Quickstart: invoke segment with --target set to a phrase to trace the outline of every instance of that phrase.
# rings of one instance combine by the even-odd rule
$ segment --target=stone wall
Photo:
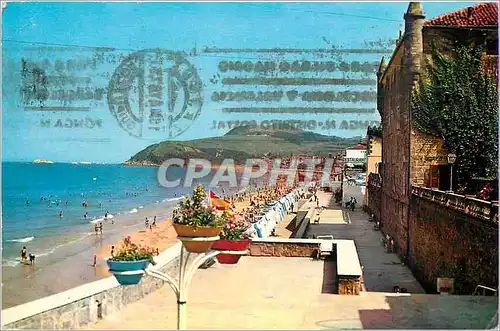
[[[262,242],[258,242],[252,241],[249,247],[249,256],[263,256],[286,257],[315,257],[319,248],[319,243],[296,243]]]
[[[381,99],[379,112],[382,118],[382,157],[383,165],[381,173],[383,183],[381,191],[380,207],[380,218],[382,230],[394,238],[399,247],[406,247],[407,220],[403,217],[407,213],[408,205],[409,148],[409,125],[409,104],[412,84],[408,53],[410,52],[407,40],[413,37],[408,32],[399,43],[380,80],[378,92]]]
[[[455,279],[455,294],[472,294],[475,288],[479,284],[494,288],[498,287],[498,227],[497,223],[467,214],[443,205],[437,201],[433,201],[428,198],[413,195],[411,199],[410,228],[410,244],[409,265],[417,278],[429,293],[436,293],[436,277],[449,277]]]
[[[447,159],[448,151],[444,146],[444,142],[442,138],[428,135],[421,133],[417,130],[413,128],[411,138],[411,164],[412,184],[414,185],[430,187],[430,173],[432,165],[447,164]]]
[[[367,200],[365,210],[369,214],[374,214],[375,221],[380,221],[381,217],[381,196],[382,194],[381,183],[376,181],[371,181],[370,179],[378,175],[374,174],[369,175],[369,179],[365,195],[367,196]]]
[[[353,278],[354,277],[345,278],[341,276],[340,275],[337,281],[338,285],[338,294],[341,295],[360,295],[361,289],[361,282],[359,277]]]
[[[149,294],[164,286],[164,281],[148,276],[144,276],[140,283],[136,285],[118,286],[106,290],[89,296],[81,298],[71,303],[42,312],[8,324],[3,326],[2,329],[71,329],[82,328],[90,324],[94,323],[100,318],[118,311],[124,306],[128,304],[139,300]],[[159,269],[173,277],[178,275],[179,257],[176,258]],[[50,297],[39,300],[50,300]]]

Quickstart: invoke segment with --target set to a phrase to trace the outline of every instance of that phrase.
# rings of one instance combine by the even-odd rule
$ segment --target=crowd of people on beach
[[[241,215],[250,222],[254,222],[257,216],[259,216],[267,205],[278,200],[296,188],[296,183],[293,185],[288,185],[285,178],[279,177],[276,185],[270,186],[266,185],[260,186],[254,184],[242,191],[231,194],[223,195],[223,199],[230,202],[236,215]],[[152,232],[157,225],[157,217],[155,214],[151,221],[150,216],[146,216],[144,220],[144,225]],[[53,196],[41,197],[40,201],[49,201],[49,206],[54,205],[58,206],[62,201],[53,201]],[[94,224],[94,231],[96,235],[103,234],[103,221]],[[82,194],[83,199],[81,205],[85,210],[83,217],[86,221],[89,217],[86,209],[90,206]],[[27,248],[23,247],[21,251],[21,259],[24,264],[28,259]],[[93,262],[92,264],[95,268],[97,264],[97,255],[93,253]],[[35,258],[34,254],[29,254],[29,261],[34,265]],[[244,207],[237,210],[236,204],[244,203]],[[104,220],[108,219],[109,212],[107,210],[104,216]],[[111,246],[111,257],[115,251],[115,246]],[[64,217],[62,209],[59,213],[60,218]],[[159,254],[159,249],[157,248],[155,253]],[[27,198],[26,205],[29,205],[29,201]],[[102,208],[102,203],[99,203],[99,207]],[[68,205],[67,200],[64,205]],[[227,193],[222,190],[223,194]],[[113,219],[110,220],[114,223]],[[133,193],[128,194],[133,195]]]
[[[262,214],[262,210],[269,204],[280,199],[282,197],[289,193],[298,186],[294,183],[292,186],[287,185],[286,178],[279,177],[275,186],[264,186],[246,190],[246,191],[223,197],[227,201],[229,201],[234,209],[236,202],[245,202],[248,198],[248,206],[244,207],[240,210],[235,212],[235,216],[240,216],[252,223],[254,222],[256,217]]]

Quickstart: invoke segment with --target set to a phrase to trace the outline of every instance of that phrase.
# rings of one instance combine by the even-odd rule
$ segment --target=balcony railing
[[[381,187],[381,178],[380,174],[374,173],[370,173],[368,176],[368,185],[374,186],[377,187]]]
[[[497,224],[498,222],[498,202],[491,202],[470,197],[423,187],[416,186],[412,186],[412,195],[441,204],[451,209],[457,210],[476,218],[493,222]]]

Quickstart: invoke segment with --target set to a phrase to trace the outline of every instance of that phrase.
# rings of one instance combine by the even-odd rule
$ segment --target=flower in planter
[[[132,243],[130,235],[124,239],[124,241],[120,246],[115,254],[109,259],[112,261],[133,261],[148,260],[152,265],[156,264],[153,258],[154,250],[153,248],[145,246],[139,246],[133,243]]]
[[[234,214],[224,226],[222,231],[220,235],[220,239],[227,240],[237,240],[248,239],[250,238],[249,229],[251,225],[245,218],[245,217],[239,214]]]
[[[185,197],[184,201],[180,202],[178,207],[173,214],[173,222],[176,224],[200,227],[217,227],[222,226],[227,223],[228,218],[228,214],[224,212],[222,213],[218,212],[214,207],[209,207],[206,203],[207,194],[204,188],[200,185],[195,188],[191,197],[187,196]]]

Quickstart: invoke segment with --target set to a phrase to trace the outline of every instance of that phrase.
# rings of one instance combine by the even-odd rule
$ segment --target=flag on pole
[[[218,196],[214,193],[211,190],[209,194],[210,200],[209,198],[211,206],[213,206],[218,210],[222,210],[231,211],[232,209],[230,202]]]

